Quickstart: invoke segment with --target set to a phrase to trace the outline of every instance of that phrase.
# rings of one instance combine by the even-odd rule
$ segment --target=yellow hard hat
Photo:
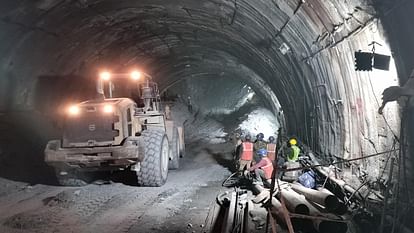
[[[297,144],[297,140],[293,138],[289,140],[289,143],[292,145],[296,145]]]

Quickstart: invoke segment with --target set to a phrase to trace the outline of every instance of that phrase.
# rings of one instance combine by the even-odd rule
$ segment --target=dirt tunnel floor
[[[155,188],[138,187],[118,182],[106,182],[106,184],[92,184],[82,187],[64,187],[39,184],[31,186],[26,183],[12,181],[0,177],[0,232],[59,232],[63,233],[72,232],[177,232],[208,232],[213,228],[214,216],[220,211],[215,201],[216,195],[226,189],[221,187],[221,183],[230,173],[227,167],[231,158],[230,152],[232,148],[229,144],[222,144],[205,146],[200,144],[187,147],[187,156],[181,160],[181,168],[176,171],[170,171],[167,183],[163,187]]]

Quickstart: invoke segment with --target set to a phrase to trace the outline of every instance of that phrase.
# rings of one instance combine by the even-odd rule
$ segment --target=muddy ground
[[[215,199],[218,194],[226,190],[221,184],[224,179],[231,174],[228,167],[231,157],[231,146],[227,144],[210,145],[194,144],[187,148],[187,156],[181,160],[181,169],[174,171],[170,171],[167,183],[163,187],[156,188],[138,187],[134,185],[134,178],[127,174],[126,175],[118,173],[83,187],[64,187],[52,184],[30,184],[0,177],[0,232],[59,232],[63,233],[74,232],[192,232],[209,232],[214,228],[215,218],[219,210]]]

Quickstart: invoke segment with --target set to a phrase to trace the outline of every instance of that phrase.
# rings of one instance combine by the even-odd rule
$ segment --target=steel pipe
[[[324,192],[319,191],[305,187],[297,183],[291,183],[291,188],[295,191],[305,196],[307,200],[314,202],[321,205],[325,207],[327,211],[331,212],[337,209],[339,205],[339,201],[337,197],[335,195]]]
[[[342,201],[338,199],[338,205],[336,209],[332,211],[334,213],[338,215],[343,215],[347,213],[348,212],[348,208],[343,201]],[[335,195],[332,192],[325,188],[320,187],[319,186],[318,191],[324,192],[331,195]]]
[[[329,213],[323,213],[319,211],[319,210],[312,206],[309,208],[310,214],[311,216],[318,217],[322,217],[326,219],[319,218],[316,218],[312,219],[312,222],[314,227],[318,232],[323,233],[346,233],[348,229],[347,223],[343,222],[342,218],[336,215]]]
[[[294,190],[285,188],[278,194],[280,199],[282,195],[284,199],[286,204],[287,209],[291,212],[300,214],[309,215],[309,208],[311,205],[305,198],[305,197],[295,192]]]
[[[272,215],[277,219],[283,223],[284,225],[288,226],[288,224],[291,224],[292,229],[293,229],[293,225],[295,230],[303,230],[307,229],[312,226],[312,222],[308,219],[292,218],[289,217],[289,213],[285,213],[284,214],[282,205],[280,201],[274,197],[273,197],[271,201],[272,206],[270,210]],[[290,219],[290,223],[287,223],[286,221],[286,217]]]

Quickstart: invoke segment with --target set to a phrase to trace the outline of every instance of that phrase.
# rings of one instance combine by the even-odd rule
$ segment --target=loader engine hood
[[[120,145],[128,132],[128,128],[125,129],[124,125],[127,125],[126,121],[131,118],[127,116],[128,113],[131,117],[133,113],[131,106],[133,106],[134,102],[127,98],[115,98],[117,99],[94,100],[86,101],[76,105],[77,110],[76,113],[72,113],[66,118],[63,136],[62,146],[66,148],[75,147],[88,147],[103,146]]]

